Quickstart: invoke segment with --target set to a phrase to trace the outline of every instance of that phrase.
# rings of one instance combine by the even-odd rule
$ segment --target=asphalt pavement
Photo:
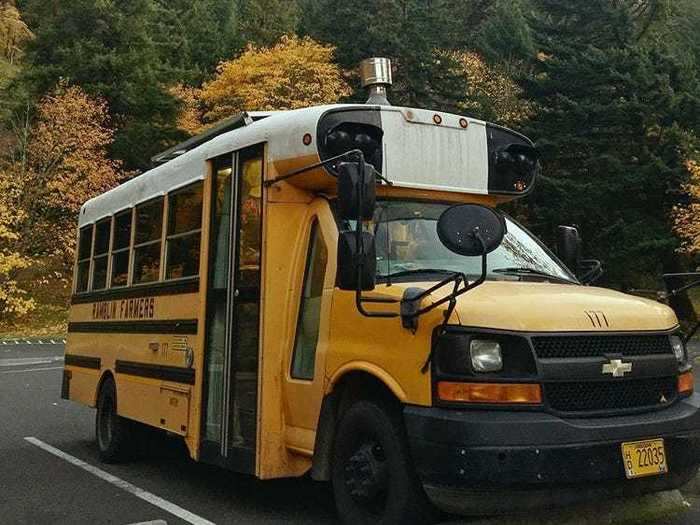
[[[127,464],[107,465],[100,463],[94,441],[94,410],[60,399],[63,344],[43,344],[0,344],[0,524],[132,524],[141,523],[166,524],[291,523],[296,524],[337,523],[332,497],[327,485],[304,479],[262,481],[191,461],[176,441],[157,441],[148,455]],[[687,493],[687,511],[653,522],[657,524],[689,525],[700,523],[700,497]],[[533,516],[534,522],[545,521]]]

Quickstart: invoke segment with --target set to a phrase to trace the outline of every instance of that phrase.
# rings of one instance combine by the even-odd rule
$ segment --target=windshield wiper
[[[552,274],[528,267],[509,267],[505,268],[498,268],[490,271],[493,273],[497,273],[511,275],[529,275],[552,279],[559,281],[570,283],[575,282],[570,279]]]
[[[388,278],[392,278],[405,276],[417,274],[431,274],[450,275],[459,274],[459,272],[442,269],[419,268],[415,269],[401,271],[389,274],[389,275],[381,277]]]

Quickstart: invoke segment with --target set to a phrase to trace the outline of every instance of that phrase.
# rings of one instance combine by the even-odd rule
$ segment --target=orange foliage
[[[191,135],[195,135],[204,131],[202,103],[200,99],[201,95],[201,89],[196,88],[180,84],[170,87],[169,91],[181,104],[179,113],[177,119],[177,127]]]
[[[700,163],[693,161],[687,161],[686,166],[691,175],[689,184],[684,185],[683,190],[688,194],[689,200],[687,204],[675,207],[673,216],[674,220],[674,228],[676,232],[682,240],[681,251],[691,254],[696,254],[700,253]]]
[[[488,65],[479,54],[468,51],[455,51],[444,53],[458,65],[460,74],[467,78],[467,88],[465,99],[459,106],[462,111],[473,114],[480,118],[491,120],[507,125],[513,126],[525,120],[533,115],[534,108],[532,103],[521,98],[523,90],[510,78],[503,72]]]
[[[81,88],[61,83],[56,90],[42,99],[38,106],[36,122],[31,129],[25,155],[26,159],[21,180],[17,181],[21,188],[21,203],[29,218],[24,227],[32,230],[30,253],[65,255],[70,261],[75,244],[75,224],[80,206],[87,200],[117,185],[122,175],[120,162],[108,159],[108,148],[113,140],[113,132],[109,125],[107,106],[104,101],[90,97]]]
[[[332,61],[335,48],[320,44],[307,37],[283,36],[277,44],[270,48],[249,46],[241,56],[233,60],[220,63],[215,79],[204,85],[201,96],[208,109],[206,118],[211,122],[225,118],[243,110],[286,110],[337,102],[340,98],[350,94],[350,88],[344,80],[340,68]]]

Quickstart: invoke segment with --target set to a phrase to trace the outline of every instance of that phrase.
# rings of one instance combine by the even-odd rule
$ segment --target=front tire
[[[428,500],[412,466],[400,411],[386,404],[363,400],[353,404],[344,414],[337,429],[334,446],[332,470],[332,483],[338,512],[341,519],[348,524],[378,523],[387,525],[394,524],[424,524],[434,522],[438,514]]]
[[[117,404],[116,387],[113,379],[109,378],[103,382],[98,398],[96,420],[96,439],[101,461],[108,463],[114,463],[126,460],[131,452],[130,447],[131,443],[130,436],[132,429],[131,421],[117,415]]]

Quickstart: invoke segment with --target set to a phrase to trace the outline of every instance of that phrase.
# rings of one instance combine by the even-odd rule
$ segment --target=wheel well
[[[330,479],[331,467],[331,460],[336,426],[345,411],[355,402],[361,400],[378,400],[391,406],[400,407],[402,403],[386,384],[372,374],[362,371],[351,371],[342,376],[336,383],[332,391],[324,397],[322,404],[318,422],[312,464],[311,475],[314,480],[326,481]]]
[[[336,384],[332,393],[338,393],[339,399],[337,420],[351,404],[359,400],[378,400],[393,405],[401,405],[400,401],[385,383],[372,374],[362,371],[353,371],[344,375]]]
[[[104,383],[109,379],[110,379],[114,382],[116,387],[116,382],[112,373],[110,370],[106,370],[101,376],[95,391],[94,400],[93,406],[97,406],[98,401],[100,392]]]

